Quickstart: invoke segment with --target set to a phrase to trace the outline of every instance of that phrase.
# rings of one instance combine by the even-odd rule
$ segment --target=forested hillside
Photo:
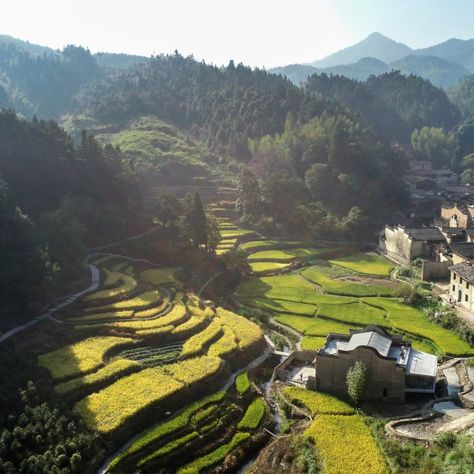
[[[440,89],[435,87],[428,81],[413,75],[405,76],[396,71],[376,76],[371,76],[366,82],[360,82],[341,76],[314,75],[309,78],[305,86],[308,91],[337,100],[355,112],[359,113],[366,123],[373,126],[379,133],[387,139],[397,139],[405,142],[414,129],[429,126],[443,127],[450,129],[459,121],[460,115],[456,106],[451,103],[445,93]]]
[[[19,119],[12,111],[0,112],[0,144],[1,211],[0,240],[2,245],[0,272],[0,291],[2,306],[6,309],[12,302],[25,312],[42,301],[55,286],[64,281],[64,275],[77,274],[84,254],[84,248],[122,236],[130,235],[151,225],[142,211],[141,198],[136,189],[123,173],[120,151],[112,146],[101,147],[92,136],[83,133],[77,145],[55,122],[34,120],[30,121]]]

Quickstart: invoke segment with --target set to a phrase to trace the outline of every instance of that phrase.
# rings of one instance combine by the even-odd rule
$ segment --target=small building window
[[[456,280],[456,275],[457,274],[453,273],[453,280]]]
[[[465,296],[465,301],[467,302],[469,300],[468,295],[467,293]]]
[[[462,284],[463,283],[463,279],[461,278],[460,277],[459,283]]]
[[[469,282],[466,282],[466,289],[469,289],[470,285]]]
[[[452,285],[452,291],[455,291],[455,285]]]

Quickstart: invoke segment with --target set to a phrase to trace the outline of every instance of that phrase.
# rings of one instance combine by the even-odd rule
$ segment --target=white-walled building
[[[449,293],[451,298],[463,307],[472,312],[474,308],[473,302],[474,294],[474,263],[467,261],[465,262],[459,263],[450,267],[450,273],[451,271]]]

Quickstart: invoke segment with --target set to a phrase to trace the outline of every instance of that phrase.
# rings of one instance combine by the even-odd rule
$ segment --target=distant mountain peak
[[[364,39],[354,45],[341,50],[311,64],[313,67],[323,68],[341,65],[356,63],[363,58],[370,57],[377,59],[382,62],[389,63],[399,59],[412,53],[412,49],[406,45],[395,41],[378,32],[373,32]]]

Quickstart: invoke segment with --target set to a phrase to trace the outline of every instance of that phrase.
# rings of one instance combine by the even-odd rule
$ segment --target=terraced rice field
[[[104,263],[102,286],[92,298],[84,297],[63,319],[77,340],[38,357],[38,363],[53,380],[55,393],[64,398],[90,429],[106,436],[112,442],[125,441],[130,432],[159,422],[168,410],[174,411],[192,402],[197,393],[209,393],[224,383],[230,373],[260,354],[265,345],[261,329],[246,318],[224,309],[208,306],[194,294],[180,291],[180,283],[176,280],[177,268],[149,268],[136,273],[132,265],[108,256],[95,260]],[[168,459],[174,459],[175,472],[184,464],[212,466],[224,457],[237,445],[250,437],[258,428],[263,417],[253,405],[249,409],[249,399],[240,397],[233,388],[230,394],[217,394],[202,405],[193,405],[183,433],[171,428],[180,425],[180,415],[164,430],[167,434],[134,448],[125,457],[126,473],[143,467],[168,465]],[[122,288],[127,275],[136,282],[134,288],[106,298],[96,296],[113,288]],[[175,453],[198,442],[201,448],[198,455],[185,457],[181,464],[177,463]],[[237,426],[248,410],[248,414],[240,428]],[[123,463],[120,459],[116,464],[119,473]]]
[[[289,387],[284,390],[284,396],[294,403],[306,408],[315,417],[309,428],[305,431],[305,436],[310,437],[314,440],[317,454],[321,459],[323,469],[325,473],[334,474],[344,474],[349,472],[359,474],[384,474],[389,472],[383,457],[369,428],[361,415],[355,414],[355,410],[348,404],[330,395],[293,387]]]
[[[381,276],[389,276],[394,264],[383,257],[376,254],[368,253],[364,254],[357,254],[357,255],[341,257],[330,260],[330,263],[352,270],[359,273]]]
[[[397,285],[380,277],[370,277],[370,284],[357,281],[352,281],[351,271],[342,265],[333,265],[322,263],[289,274],[255,278],[244,282],[236,289],[235,296],[244,307],[257,308],[273,314],[276,321],[289,327],[307,337],[324,337],[330,332],[348,333],[351,327],[357,329],[373,324],[401,333],[413,341],[414,346],[422,350],[440,355],[467,356],[474,354],[474,349],[453,332],[429,321],[423,312],[405,304],[395,297],[397,293]],[[354,259],[361,273],[363,268],[372,275],[385,272],[390,266],[378,256],[364,254]],[[323,339],[304,339],[305,348],[315,347],[321,343]],[[333,260],[340,263],[351,262],[351,258]]]

